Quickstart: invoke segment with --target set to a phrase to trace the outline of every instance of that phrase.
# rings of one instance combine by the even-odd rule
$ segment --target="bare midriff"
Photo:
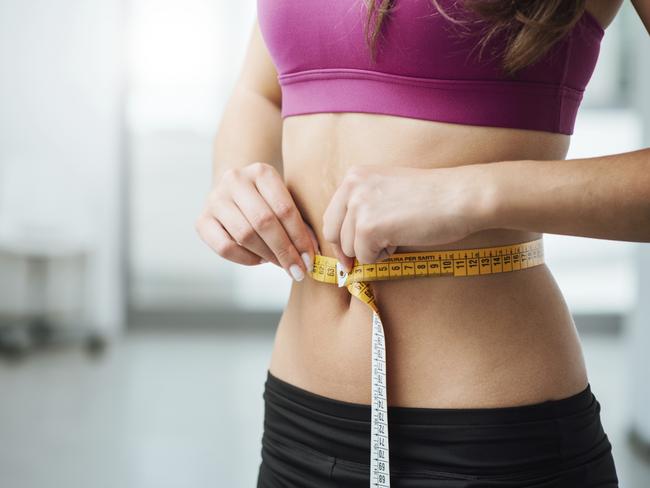
[[[570,311],[547,264],[513,272],[460,278],[445,277],[372,282],[386,334],[389,405],[437,408],[470,408],[516,406],[569,397],[587,386],[587,375],[577,332]],[[385,115],[358,113],[321,113],[286,117],[283,124],[283,174],[287,186],[303,216],[318,238],[321,254],[334,257],[332,246],[322,236],[322,217],[347,168],[364,164],[434,168],[514,160],[536,160],[565,159],[570,136],[544,132],[450,124]],[[293,282],[288,302],[278,325],[269,370],[276,377],[314,393],[342,401],[369,404],[371,397],[371,309],[344,288],[315,281],[308,276],[300,282]],[[429,247],[397,247],[396,252],[487,247],[511,244],[542,238],[543,234],[512,229],[492,229],[475,233],[459,241]]]

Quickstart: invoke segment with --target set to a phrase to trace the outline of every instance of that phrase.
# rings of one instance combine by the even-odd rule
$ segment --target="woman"
[[[345,289],[310,279],[315,255],[335,257],[347,271],[355,264],[375,263],[394,253],[493,247],[539,240],[544,232],[639,242],[650,242],[650,150],[585,159],[565,160],[580,98],[594,68],[603,31],[616,15],[620,1],[401,0],[391,2],[258,0],[258,16],[239,79],[225,110],[215,141],[213,185],[196,225],[200,237],[221,257],[248,266],[269,262],[282,267],[295,281],[278,327],[265,389],[265,418],[258,486],[368,486],[370,478],[371,309]],[[386,333],[390,438],[390,475],[380,486],[614,487],[618,484],[610,446],[599,419],[600,406],[591,392],[575,324],[550,270],[544,263],[514,272],[465,277],[371,282]],[[650,6],[639,1],[635,6],[645,25],[650,25]]]

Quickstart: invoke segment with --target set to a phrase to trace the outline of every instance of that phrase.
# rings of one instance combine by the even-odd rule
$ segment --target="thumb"
[[[378,258],[378,262],[379,261],[386,259],[391,255],[394,253],[397,248],[397,246],[389,246],[385,248],[384,248],[380,254]]]
[[[344,254],[341,248],[336,244],[332,244],[336,258],[339,261],[346,272],[349,272],[354,264],[354,257],[350,257]]]

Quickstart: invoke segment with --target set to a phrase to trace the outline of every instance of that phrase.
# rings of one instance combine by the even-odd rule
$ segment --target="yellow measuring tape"
[[[544,263],[543,238],[504,246],[464,249],[396,253],[379,262],[361,265],[356,259],[349,273],[345,272],[336,258],[316,254],[310,276],[318,281],[347,287],[348,291],[370,307],[372,311],[372,367],[371,388],[372,396],[371,411],[370,486],[378,488],[390,488],[389,443],[388,428],[385,336],[376,301],[368,282],[374,281],[446,276],[457,277],[504,273],[530,268]]]

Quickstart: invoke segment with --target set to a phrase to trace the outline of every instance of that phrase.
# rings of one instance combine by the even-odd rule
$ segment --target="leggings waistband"
[[[591,390],[591,386],[588,383],[584,390],[569,397],[557,400],[550,400],[539,403],[519,406],[487,408],[424,408],[393,406],[388,407],[390,424],[420,424],[427,425],[460,423],[461,424],[506,423],[528,422],[554,419],[582,412],[594,406],[596,400]],[[370,405],[340,401],[313,393],[286,382],[274,376],[269,371],[267,374],[266,387],[268,391],[278,393],[287,399],[314,410],[351,420],[364,421],[369,420]]]

